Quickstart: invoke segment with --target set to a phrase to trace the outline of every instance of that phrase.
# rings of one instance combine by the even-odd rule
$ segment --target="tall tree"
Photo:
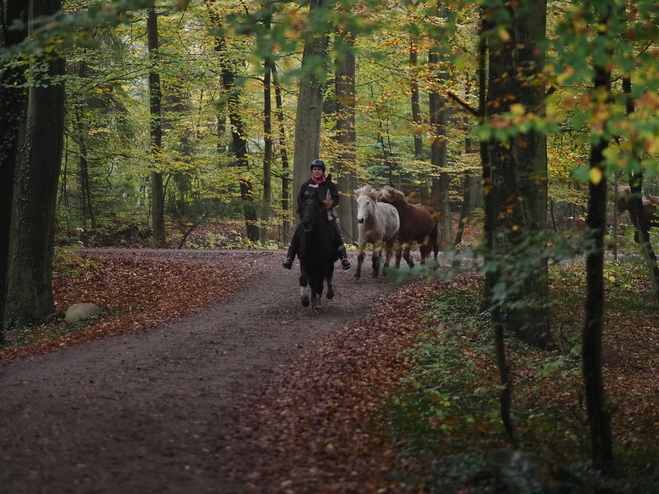
[[[158,65],[159,36],[158,31],[158,15],[155,8],[150,8],[148,12],[147,24],[148,42],[148,49],[151,65],[149,76],[150,120],[150,126],[151,146],[153,154],[153,169],[151,173],[151,222],[155,244],[159,247],[164,247],[166,243],[166,238],[164,216],[164,191],[163,174],[159,169],[160,155],[162,151],[162,90]]]
[[[0,346],[4,340],[4,310],[7,291],[7,279],[9,244],[12,210],[14,179],[16,169],[19,135],[21,123],[26,112],[25,71],[22,65],[6,64],[1,67],[0,80]],[[6,8],[1,11],[0,40],[3,48],[9,48],[22,42],[27,36],[27,28],[19,29],[8,29],[15,22],[21,22],[23,26],[27,26],[28,9],[22,0],[8,0],[5,4]]]
[[[290,167],[286,134],[286,130],[283,106],[282,89],[279,82],[275,63],[271,64],[272,81],[275,91],[275,99],[277,111],[279,155],[280,154],[282,175],[281,180],[281,207],[284,212],[290,211],[290,184],[291,182],[288,171]],[[288,217],[285,216],[282,225],[284,243],[290,242],[290,223]]]
[[[355,173],[356,157],[355,102],[355,58],[352,49],[356,40],[352,34],[339,31],[338,36],[344,49],[339,51],[335,64],[335,80],[337,104],[336,137],[338,143],[337,170],[337,187],[342,197],[339,209],[339,222],[344,231],[353,239],[357,238],[357,226],[354,220],[356,213],[352,196],[352,191],[356,189],[356,177]]]
[[[247,144],[247,134],[242,116],[243,110],[239,88],[236,81],[238,77],[236,66],[227,47],[226,39],[222,36],[215,36],[215,51],[220,55],[221,71],[221,79],[225,95],[229,121],[231,128],[231,140],[230,151],[234,157],[234,167],[246,170],[239,179],[239,186],[248,239],[255,242],[260,239],[257,209],[254,202],[253,186],[247,172],[249,167]],[[224,21],[216,9],[215,0],[207,0],[208,9],[211,20],[219,29]],[[220,115],[219,120],[224,119]]]
[[[275,64],[273,55],[270,53],[265,57],[264,64],[264,77],[263,81],[264,89],[263,127],[264,141],[263,170],[263,205],[261,209],[261,218],[260,239],[263,244],[268,240],[268,223],[270,212],[272,197],[272,168],[274,160],[274,140],[272,120],[273,119],[272,102],[273,97],[272,90],[273,69]],[[263,22],[266,31],[271,31],[271,19],[270,15],[266,15]]]
[[[490,35],[488,91],[486,109],[488,120],[496,126],[507,125],[503,114],[512,112],[529,121],[542,112],[545,95],[543,74],[545,54],[539,43],[545,36],[546,16],[546,1],[523,0],[516,3],[500,3],[497,9],[488,9],[493,21]],[[491,170],[491,191],[495,234],[493,246],[496,252],[510,252],[528,236],[546,230],[547,180],[546,136],[530,125],[529,130],[512,134],[493,143],[489,151]],[[538,261],[537,256],[517,264],[520,268],[514,273],[499,271],[493,282],[506,287],[505,325],[527,343],[540,347],[547,346],[550,334],[546,302],[548,291],[548,270],[546,261]]]
[[[64,119],[64,92],[63,77],[65,70],[65,60],[57,53],[54,44],[45,48],[39,57],[30,63],[31,84],[28,93],[27,109],[22,124],[15,170],[9,242],[7,280],[7,294],[4,315],[4,322],[7,328],[33,323],[55,310],[52,288],[52,258],[53,254],[57,187],[62,155]],[[60,0],[31,0],[30,5],[31,19],[56,14],[61,8]]]
[[[325,14],[327,9],[324,0],[311,0],[310,5],[308,28],[305,34],[305,42],[302,61],[302,72],[299,87],[295,125],[293,197],[297,197],[297,193],[304,181],[308,179],[310,165],[313,160],[320,157],[321,127],[323,107],[323,98],[325,90],[325,69],[327,65],[327,51],[329,43],[328,26]]]
[[[429,53],[429,62],[435,74],[435,85],[429,94],[430,120],[433,138],[431,144],[431,163],[433,167],[439,170],[439,177],[433,179],[431,204],[438,211],[441,230],[441,237],[440,244],[443,250],[452,237],[452,219],[449,195],[449,190],[451,175],[444,170],[448,166],[447,155],[448,142],[447,137],[447,124],[449,111],[446,104],[446,99],[439,90],[448,77],[446,70],[442,65],[443,59],[441,54],[435,49]],[[447,15],[447,6],[440,0],[437,9],[437,17],[444,19]],[[445,44],[445,29],[437,31],[436,42],[438,46]]]
[[[605,166],[605,152],[609,146],[608,137],[595,131],[589,159],[590,173],[586,238],[590,241],[590,247],[586,255],[586,284],[585,321],[582,333],[582,367],[591,441],[591,455],[596,467],[610,473],[613,461],[612,444],[612,435],[602,372],[602,338],[604,319],[604,236],[606,228],[606,207],[607,185]],[[605,119],[610,112],[608,108],[611,103],[611,77],[610,68],[600,62],[610,53],[606,43],[601,43],[597,49],[594,66],[593,94],[592,94],[593,114]],[[604,40],[610,35],[607,28],[609,18],[615,14],[614,2],[607,2],[598,21],[598,37]],[[605,121],[599,123],[606,126]]]
[[[268,229],[267,225],[269,217],[272,198],[272,166],[274,159],[274,144],[272,126],[272,119],[273,115],[272,106],[272,68],[274,61],[268,58],[264,63],[265,74],[264,75],[264,145],[263,168],[263,204],[261,216],[261,220],[260,239],[263,244],[268,240]]]

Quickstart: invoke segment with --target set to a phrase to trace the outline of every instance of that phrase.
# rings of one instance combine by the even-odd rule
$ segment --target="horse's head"
[[[382,202],[385,202],[393,204],[398,203],[407,203],[407,200],[403,192],[388,185],[385,185],[381,191],[378,200]]]
[[[310,193],[300,206],[300,216],[304,231],[307,232],[311,231],[316,224],[323,219],[324,211],[331,207],[331,201],[324,200],[316,193]]]
[[[354,191],[357,195],[357,222],[363,224],[368,213],[373,211],[375,207],[375,201],[377,198],[378,192],[369,185],[366,185]]]

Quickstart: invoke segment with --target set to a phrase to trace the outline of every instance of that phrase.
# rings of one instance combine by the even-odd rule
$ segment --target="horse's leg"
[[[393,241],[387,241],[384,246],[385,254],[385,260],[383,268],[383,276],[387,276],[387,268],[389,267],[391,258],[392,258],[394,251],[393,253],[394,248]]]
[[[403,257],[407,263],[410,268],[414,268],[414,264],[410,257],[411,245],[411,243],[406,243],[404,244],[403,253]]]
[[[333,279],[333,272],[331,272],[326,276],[327,284],[327,296],[326,294],[327,299],[332,299],[334,296],[334,292],[332,283]]]
[[[362,245],[360,241],[359,247],[358,245],[359,254],[358,252],[357,262],[358,260],[356,271],[354,275],[354,277],[356,280],[360,279],[361,275],[361,270],[364,258],[365,258],[365,250],[366,244]]]
[[[400,268],[400,264],[402,256],[404,245],[398,242],[396,242],[395,247],[395,266],[397,269]]]
[[[382,242],[378,241],[373,245],[372,258],[373,278],[377,278],[379,273],[379,261],[381,256]]]
[[[424,241],[419,244],[419,247],[421,259],[420,262],[422,265],[425,264],[426,258],[427,257],[429,252],[428,239],[425,239]]]
[[[315,279],[310,283],[311,291],[311,305],[314,312],[319,312],[321,303],[324,281],[324,277],[320,277],[319,279]]]
[[[308,307],[310,302],[309,300],[308,287],[308,278],[305,272],[301,268],[301,273],[299,279],[300,290],[301,302],[304,307]]]

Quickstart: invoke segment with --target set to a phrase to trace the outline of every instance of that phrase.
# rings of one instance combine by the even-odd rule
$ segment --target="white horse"
[[[365,185],[355,190],[357,205],[357,217],[359,237],[358,242],[358,264],[354,278],[359,279],[361,275],[361,269],[367,244],[372,244],[373,248],[372,255],[373,277],[377,277],[379,273],[379,263],[382,248],[384,248],[386,258],[385,259],[384,268],[388,267],[394,252],[394,246],[400,225],[399,214],[395,207],[390,204],[375,201],[380,193],[369,185]]]

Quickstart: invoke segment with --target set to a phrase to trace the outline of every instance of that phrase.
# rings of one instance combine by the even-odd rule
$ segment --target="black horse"
[[[307,286],[311,289],[311,307],[316,313],[319,309],[325,279],[327,281],[327,298],[332,299],[334,295],[332,284],[334,264],[340,256],[335,244],[336,226],[325,219],[331,203],[324,200],[317,194],[312,194],[299,205],[299,213],[301,218],[299,247],[300,273],[299,281],[302,306],[307,307],[310,303]]]

